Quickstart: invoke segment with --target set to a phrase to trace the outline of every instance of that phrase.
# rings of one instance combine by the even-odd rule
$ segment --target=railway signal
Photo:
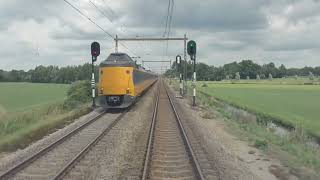
[[[94,68],[95,70],[94,66],[94,62],[98,59],[97,58],[100,54],[100,44],[98,42],[94,42],[91,44],[91,48],[92,62],[92,76],[91,80],[92,94],[92,108],[95,108],[96,107],[95,100],[95,83]]]
[[[190,57],[193,62],[194,66],[193,79],[193,84],[192,82],[193,88],[193,106],[197,105],[195,104],[196,90],[196,42],[192,40],[190,40],[187,44],[187,51],[190,56]]]
[[[190,56],[192,61],[193,60],[195,59],[196,51],[196,42],[192,40],[190,40],[187,44],[187,52]]]
[[[91,45],[91,50],[92,60],[94,63],[97,59],[97,58],[100,54],[100,44],[97,42],[93,42]]]
[[[176,56],[176,61],[177,69],[179,73],[179,78],[180,86],[179,84],[180,88],[180,94],[182,97],[183,89],[182,80],[181,65],[181,56],[179,55]]]

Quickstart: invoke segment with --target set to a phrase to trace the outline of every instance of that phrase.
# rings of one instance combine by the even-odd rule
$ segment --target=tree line
[[[226,64],[222,66],[214,67],[216,66],[210,66],[204,63],[197,63],[196,68],[197,76],[197,80],[211,80],[220,81],[226,79],[258,79],[279,78],[287,77],[304,76],[308,77],[313,76],[320,76],[320,66],[316,67],[291,68],[286,68],[283,64],[277,68],[274,63],[270,63],[261,65],[255,63],[251,60],[243,60],[240,62],[234,62]],[[191,79],[193,74],[193,64],[190,62],[181,61],[181,72],[184,72],[185,64],[187,68],[187,79]],[[172,65],[171,69],[166,71],[165,75],[170,76],[178,76],[179,74],[177,70],[179,66],[174,62]]]
[[[283,65],[276,67],[274,63],[270,63],[261,65],[255,63],[251,60],[242,60],[244,61],[228,63],[222,66],[214,67],[216,66],[210,66],[204,63],[197,63],[196,69],[197,75],[197,80],[214,80],[219,81],[225,79],[258,79],[266,79],[271,77],[276,78],[299,76],[320,76],[320,66],[316,67],[291,68],[287,68]],[[8,71],[0,70],[0,82],[22,82],[45,83],[71,83],[78,80],[91,80],[91,64],[87,63],[82,65],[61,67],[55,66],[38,66],[34,69],[26,71],[20,70],[14,70]],[[193,64],[190,62],[181,61],[181,71],[184,73],[185,63],[187,67],[187,78],[191,80],[193,72]],[[172,65],[171,69],[166,71],[165,75],[170,76],[178,76],[177,67],[178,67],[175,61]],[[98,77],[98,66],[95,66],[95,77]]]
[[[43,65],[38,66],[34,69],[28,70],[29,71],[19,70],[14,70],[8,71],[0,70],[0,82],[22,82],[45,83],[55,83],[68,84],[78,80],[90,80],[91,78],[91,64],[87,63],[83,65],[72,66],[68,66],[59,68],[58,66],[41,66]],[[95,72],[97,78],[98,70],[98,66],[95,66]]]

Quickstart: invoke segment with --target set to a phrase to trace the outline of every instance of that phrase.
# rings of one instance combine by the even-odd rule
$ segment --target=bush
[[[75,108],[81,105],[90,101],[91,97],[91,90],[90,81],[77,81],[72,84],[67,93],[67,98],[64,102],[64,107],[68,109]]]
[[[266,140],[256,139],[254,143],[254,147],[265,150],[268,146],[268,144]]]
[[[204,84],[203,82],[202,87],[208,87],[208,86],[205,82]]]

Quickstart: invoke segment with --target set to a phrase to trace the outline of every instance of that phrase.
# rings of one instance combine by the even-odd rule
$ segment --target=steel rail
[[[76,164],[78,162],[88,153],[90,149],[102,139],[105,135],[109,133],[112,128],[120,121],[129,110],[128,109],[120,115],[108,126],[100,133],[84,148],[70,161],[54,176],[51,180],[58,180],[63,178]]]
[[[148,175],[148,169],[150,162],[151,155],[151,151],[153,144],[153,139],[155,128],[155,124],[157,113],[158,106],[159,100],[159,95],[160,93],[159,86],[158,84],[158,89],[156,95],[156,100],[153,113],[152,122],[150,128],[148,141],[147,150],[145,158],[143,172],[142,176],[142,180],[146,180]]]
[[[20,171],[36,160],[41,157],[48,152],[56,147],[75,134],[89,125],[103,116],[106,112],[105,111],[101,113],[93,118],[82,125],[73,130],[47,146],[35,153],[21,162],[12,167],[0,175],[0,180],[5,179],[6,179]]]
[[[187,136],[186,132],[182,123],[179,115],[171,98],[165,85],[164,86],[165,90],[170,102],[170,104],[174,112],[176,120],[177,120],[179,127],[180,131],[181,131],[183,138],[184,141],[187,148],[186,148],[188,152],[195,170],[196,174],[198,179],[203,180],[205,179],[201,169],[194,152],[193,151],[191,144]]]

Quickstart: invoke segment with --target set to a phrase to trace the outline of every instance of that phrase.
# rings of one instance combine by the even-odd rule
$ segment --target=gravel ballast
[[[151,121],[154,101],[154,86],[141,98],[119,122],[119,123],[114,126],[107,135],[103,137],[73,169],[64,179],[139,179],[141,176],[147,141],[147,137]]]
[[[42,139],[31,144],[27,147],[23,149],[20,149],[14,152],[10,153],[8,153],[0,159],[0,173],[4,172],[4,171],[22,161],[28,157],[32,154],[39,151],[40,150],[52,143],[61,137],[69,132],[70,132],[83,124],[87,122],[94,117],[101,113],[102,109],[98,109],[96,110],[91,112],[77,119],[72,123],[65,127],[57,131],[42,138]]]

